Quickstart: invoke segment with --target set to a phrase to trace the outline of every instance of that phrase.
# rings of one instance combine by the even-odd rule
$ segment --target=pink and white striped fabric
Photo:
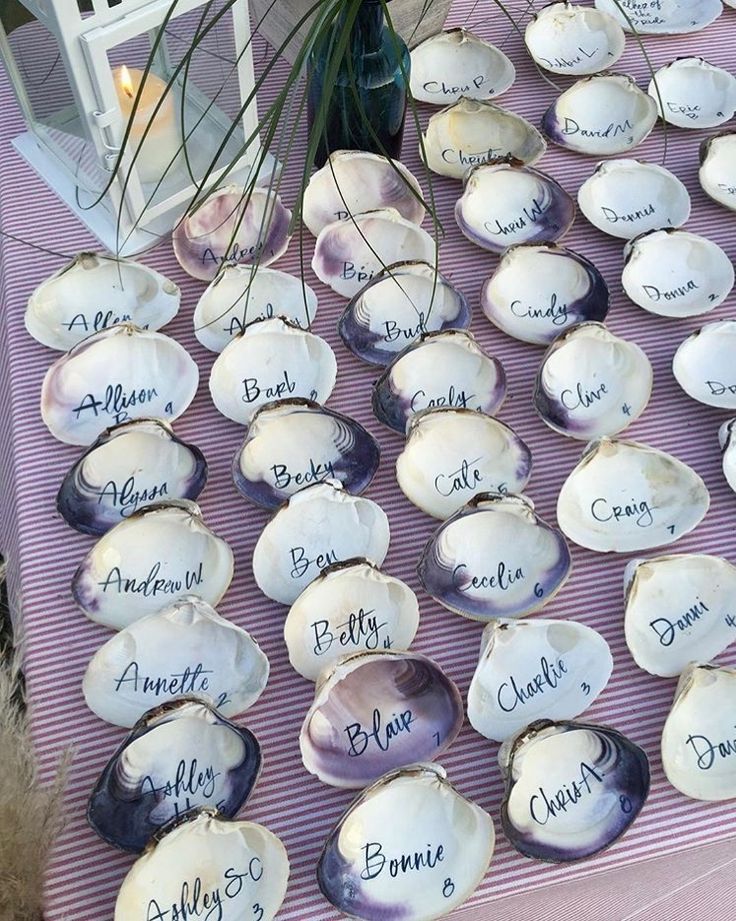
[[[5,237],[0,250],[3,288],[2,419],[3,552],[10,558],[13,598],[21,613],[34,736],[43,775],[48,776],[62,750],[71,744],[75,752],[66,802],[68,821],[48,872],[46,921],[90,921],[111,918],[117,890],[133,859],[99,840],[85,823],[86,800],[97,775],[124,734],[90,714],[81,695],[81,678],[91,655],[111,634],[86,620],[72,602],[69,580],[92,541],[68,529],[54,511],[58,483],[79,452],[53,440],[40,420],[39,399],[43,374],[56,355],[30,339],[22,323],[27,295],[63,261]],[[215,356],[201,348],[193,336],[192,311],[204,286],[184,276],[166,243],[144,260],[183,286],[181,315],[165,330],[188,348],[199,363],[202,381],[196,399],[175,429],[202,448],[210,464],[210,480],[200,500],[207,523],[234,546],[236,575],[219,611],[251,632],[272,661],[268,690],[242,720],[258,735],[263,749],[264,772],[243,816],[263,823],[284,840],[293,869],[281,918],[328,919],[336,915],[317,890],[314,870],[325,836],[351,800],[351,793],[325,787],[302,768],[297,739],[314,688],[290,669],[282,635],[285,609],[266,600],[255,586],[250,562],[254,544],[268,517],[235,493],[229,464],[243,432],[213,409],[205,383]],[[494,864],[461,916],[468,918],[504,917],[544,919],[562,917],[551,905],[565,905],[565,891],[576,893],[566,917],[590,918],[584,893],[626,866],[633,890],[649,860],[719,842],[736,837],[734,806],[689,801],[666,783],[660,764],[659,737],[676,681],[654,678],[636,669],[623,639],[622,574],[627,558],[573,549],[573,577],[541,615],[574,619],[599,629],[611,644],[615,663],[612,680],[585,718],[614,726],[642,745],[652,759],[653,783],[650,799],[630,832],[606,853],[578,865],[560,867],[534,862],[517,855],[500,833]],[[647,410],[626,435],[672,453],[695,468],[710,489],[713,505],[701,527],[675,545],[677,551],[706,551],[736,559],[736,499],[722,476],[716,430],[727,415],[693,402],[677,387],[669,367],[677,345],[704,321],[655,318],[631,304],[621,291],[622,242],[603,236],[580,216],[565,242],[597,264],[612,290],[609,328],[643,346],[655,368],[654,394]],[[500,414],[533,449],[534,469],[528,492],[544,519],[553,521],[559,487],[580,456],[581,445],[548,431],[531,409],[532,386],[542,350],[509,339],[489,324],[478,309],[480,285],[498,261],[462,238],[451,215],[461,184],[434,177],[433,185],[445,233],[441,248],[441,269],[467,296],[477,311],[472,327],[483,346],[505,363],[510,395]],[[383,452],[381,468],[367,494],[389,513],[393,537],[385,568],[419,590],[414,565],[435,523],[410,505],[396,487],[393,466],[403,440],[374,421],[369,394],[377,372],[360,364],[339,342],[335,324],[345,302],[317,282],[308,266],[312,240],[306,236],[305,277],[320,295],[315,330],[334,346],[339,360],[338,384],[329,405],[355,417],[377,436]],[[0,227],[6,232],[67,255],[95,245],[85,231],[16,155],[9,142],[23,127],[5,76],[0,83]],[[660,124],[634,156],[666,164],[685,182],[694,203],[688,229],[709,236],[736,258],[736,216],[706,199],[697,182],[698,148],[704,132],[670,129],[666,135]],[[516,33],[494,4],[457,0],[450,25],[465,24],[504,48],[518,69],[517,83],[501,102],[537,124],[556,92],[533,68]],[[421,593],[422,622],[414,647],[435,659],[466,692],[477,658],[481,626],[445,611]],[[443,763],[458,789],[498,818],[502,791],[495,746],[466,725]],[[713,63],[732,68],[736,59],[736,10],[729,9],[702,34],[645,40],[654,68],[683,55],[703,55]],[[539,165],[573,194],[594,169],[595,160],[551,148]],[[616,67],[647,85],[648,68],[636,41],[629,38],[626,54]],[[595,910],[597,921],[621,921],[630,909],[612,901]],[[404,160],[428,185],[418,163],[414,130],[407,129]],[[710,911],[712,920],[734,916],[732,888]],[[299,274],[299,250],[296,240],[276,267]],[[294,204],[297,169],[290,169],[281,192],[286,203]],[[510,4],[522,29],[534,5],[519,1]],[[728,318],[734,303],[733,296],[706,320]],[[261,101],[262,110],[277,91],[277,76]],[[432,110],[421,106],[421,123],[425,126]],[[256,59],[269,53],[259,41]],[[736,664],[734,650],[720,660]]]

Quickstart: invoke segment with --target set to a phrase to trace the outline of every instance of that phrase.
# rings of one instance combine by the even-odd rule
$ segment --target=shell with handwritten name
[[[567,580],[571,567],[570,553],[563,535],[536,515],[532,501],[525,496],[479,493],[454,515],[440,525],[428,541],[418,563],[418,577],[425,591],[442,605],[452,611],[475,620],[486,621],[500,617],[520,617],[539,609],[551,600]]]
[[[324,404],[331,394],[336,381],[337,363],[333,350],[324,339],[295,325],[281,316],[251,323],[241,335],[231,341],[217,358],[212,367],[209,380],[210,395],[217,410],[228,418],[242,425],[248,425],[258,409],[268,403],[285,398],[304,398]]]
[[[229,264],[224,266],[199,299],[193,316],[194,332],[199,342],[207,349],[219,353],[252,322],[282,316],[303,329],[309,329],[317,311],[317,297],[313,290],[301,279],[278,270],[259,265],[255,267],[238,264]]]
[[[653,76],[648,89],[649,95],[655,100],[660,117],[665,121],[680,128],[702,129],[716,127],[732,119],[736,111],[736,77],[727,70],[713,65],[699,57],[681,57],[659,69]]]
[[[26,329],[35,340],[53,349],[67,351],[91,334],[121,322],[130,322],[142,328],[157,330],[167,324],[178,313],[181,292],[176,284],[154,270],[140,263],[100,253],[82,252],[38,286],[29,298],[25,316]]]
[[[736,212],[736,131],[717,134],[703,141],[700,147],[700,165],[698,177],[701,188],[711,199],[731,210]]]
[[[708,323],[685,339],[678,348],[673,359],[672,369],[677,382],[690,397],[706,405],[729,410],[736,410],[736,318]]]
[[[592,175],[580,186],[577,198],[579,208],[589,222],[604,233],[617,238],[629,240],[647,232],[667,228],[677,228],[685,224],[690,215],[691,201],[687,189],[677,176],[659,164],[624,158],[604,161],[598,164]]]
[[[646,354],[636,343],[616,336],[600,323],[583,323],[562,333],[549,348],[542,361],[537,375],[533,399],[536,411],[550,428],[566,436],[587,441],[605,435],[613,435],[625,429],[643,413],[651,396],[653,380],[652,366]]]
[[[399,918],[403,921],[433,921],[458,908],[475,890],[487,872],[494,851],[495,837],[492,819],[483,809],[463,797],[449,781],[445,769],[438,765],[418,764],[388,773],[362,792],[350,806],[328,837],[317,865],[317,880],[321,891],[330,903],[346,915],[366,921],[384,921],[388,918]]]
[[[261,768],[260,744],[248,728],[235,725],[202,700],[186,696],[156,707],[144,714],[107,763],[91,794],[87,810],[88,821],[97,834],[114,846],[133,851],[141,852],[153,834],[180,814],[198,806],[212,807],[228,818],[234,817],[252,792]]]
[[[99,536],[151,502],[172,499],[196,499],[204,488],[207,478],[207,463],[202,453],[197,447],[178,438],[168,423],[155,419],[140,419],[114,426],[102,433],[92,446],[75,462],[63,480],[57,496],[57,510],[70,526],[83,533]]]
[[[558,496],[557,509],[558,524],[566,536],[580,546],[600,552],[634,552],[671,544],[695,528],[706,514],[711,499],[702,478],[690,467],[673,456],[645,444],[614,438],[603,437],[587,446],[579,463],[568,476]]]
[[[736,639],[736,614],[733,603],[736,592],[736,566],[721,557],[698,553],[664,555],[647,559],[635,559],[627,565],[624,576],[625,634],[627,646],[637,665],[648,673],[663,677],[679,676],[690,661],[706,661],[719,655]]]
[[[606,74],[582,78],[562,93],[543,116],[542,127],[547,137],[554,143],[569,150],[592,156],[611,156],[626,153],[640,144],[650,134],[657,120],[657,106],[653,99],[641,90],[631,76],[620,74]]]
[[[290,870],[287,852],[280,839],[263,826],[252,822],[226,820],[212,810],[202,809],[186,816],[164,829],[165,834],[156,837],[132,866],[124,880],[117,896],[114,921],[151,918],[186,919],[242,921],[274,921],[285,896]]]
[[[301,488],[329,479],[339,480],[350,493],[359,494],[368,487],[379,466],[381,450],[372,435],[355,420],[308,400],[293,398],[266,404],[255,413],[248,427],[244,442],[236,453],[233,464],[233,476],[236,487],[241,494],[262,507],[275,509]]]
[[[314,699],[300,731],[300,749],[305,768],[327,785],[361,789],[388,771],[421,761],[431,761],[441,756],[457,737],[464,719],[463,703],[458,688],[436,663],[419,653],[389,650],[357,652],[343,656],[321,672],[317,680]]]
[[[380,567],[388,551],[390,537],[388,517],[373,500],[349,494],[337,480],[327,480],[304,488],[289,498],[264,528],[254,548],[252,562],[256,584],[266,596],[283,604],[291,605],[310,582],[332,563],[363,556]]]
[[[457,202],[455,208],[455,219],[462,233],[472,242],[494,253],[500,253],[512,246],[528,243],[551,243],[560,240],[572,226],[575,216],[575,203],[569,194],[551,177],[534,169],[511,162],[500,161],[481,165],[473,170],[466,179],[463,195]]]
[[[479,660],[468,691],[468,718],[474,729],[487,738],[501,742],[537,719],[573,719],[589,707],[604,689],[611,675],[613,662],[608,644],[598,632],[583,624],[572,621],[535,619],[521,621],[501,619],[490,622],[483,631]]]
[[[463,98],[430,117],[424,137],[422,156],[431,170],[440,175],[461,180],[472,168],[498,158],[510,157],[527,165],[533,164],[544,155],[547,145],[540,132],[527,120],[512,112],[487,101]]]
[[[388,267],[402,262],[425,262],[434,265],[436,260],[436,245],[431,235],[417,224],[405,218],[394,208],[383,208],[354,215],[350,220],[337,220],[325,226],[318,235],[312,260],[312,269],[320,281],[345,298],[354,298],[367,283]]]
[[[415,100],[442,106],[457,102],[462,98],[485,100],[498,98],[512,86],[516,77],[514,65],[501,50],[477,35],[463,28],[456,28],[439,32],[431,36],[412,49],[411,56],[410,87]]]
[[[374,384],[372,396],[373,412],[377,419],[403,435],[409,420],[417,413],[423,410],[442,406],[475,410],[492,415],[498,411],[506,396],[506,376],[501,362],[485,353],[469,330],[450,329],[433,333],[425,333],[396,356]]]
[[[229,545],[206,526],[199,508],[194,502],[185,499],[154,503],[135,512],[102,536],[88,552],[73,575],[71,590],[75,601],[90,619],[114,629],[122,629],[143,617],[170,605],[177,597],[194,592],[210,604],[216,605],[226,592],[233,575],[233,554]]]
[[[722,424],[718,433],[719,443],[722,453],[722,469],[727,482],[731,489],[736,493],[736,419],[732,419]]]
[[[429,263],[420,261],[399,263],[387,267],[364,285],[346,307],[338,322],[338,331],[346,347],[360,359],[370,364],[385,366],[409,345],[419,340],[421,335],[469,327],[472,315],[470,305],[462,293]]]
[[[626,40],[622,28],[614,18],[593,8],[576,5],[570,2],[552,2],[538,11],[526,27],[524,39],[528,51],[539,66],[553,73],[567,75],[593,75],[614,65],[624,52]]]
[[[306,226],[315,237],[328,225],[337,220],[346,221],[352,216],[380,209],[393,208],[407,221],[420,225],[425,215],[422,190],[418,181],[404,164],[375,153],[358,150],[340,150],[332,153],[323,167],[313,174],[303,193],[302,217]]]
[[[121,323],[89,336],[52,364],[44,378],[41,394],[41,415],[51,434],[62,442],[78,445],[91,445],[108,427],[133,419],[155,417],[170,421],[179,417],[191,403],[198,387],[199,375],[196,363],[178,342],[161,333],[141,329],[129,323]]]
[[[521,244],[512,247],[503,254],[493,274],[485,281],[481,293],[481,308],[491,323],[513,338],[538,345],[548,345],[565,330],[580,322],[605,320],[609,307],[609,292],[605,281],[599,270],[582,255],[553,243],[538,244]]]
[[[661,740],[661,753],[663,769],[669,782],[684,795],[693,799],[708,801],[722,801],[736,798],[736,729],[734,718],[736,710],[736,669],[692,662],[684,671],[677,685],[672,706],[664,725]]]
[[[406,583],[381,571],[376,565],[362,557],[335,563],[327,567],[308,585],[291,606],[284,625],[284,638],[292,667],[305,678],[315,681],[322,670],[332,665],[343,655],[362,651],[405,650],[411,645],[419,625],[419,605],[415,594]]]
[[[721,0],[656,0],[656,2],[641,2],[641,0],[595,0],[596,8],[609,14],[617,20],[626,31],[647,35],[674,35],[700,31],[720,16],[723,10]]]
[[[532,455],[528,446],[511,428],[490,416],[469,409],[443,407],[424,410],[408,422],[406,444],[396,460],[396,478],[401,491],[414,505],[435,518],[446,519],[456,512],[479,492],[517,493],[523,490],[531,476]]]
[[[503,830],[513,847],[525,856],[549,862],[572,862],[592,856],[610,846],[626,832],[638,815],[648,797],[650,782],[649,762],[645,752],[631,740],[615,729],[581,722],[538,720],[502,745],[498,757],[507,788],[500,813]]]
[[[230,185],[221,187],[210,194],[189,213],[184,215],[174,229],[172,235],[174,253],[181,267],[192,277],[206,281],[214,279],[221,267],[227,264],[255,264],[267,266],[282,256],[289,246],[291,211],[284,206],[277,193],[265,188],[253,187],[246,191],[243,187]]]
[[[163,703],[184,696],[196,697],[217,708],[223,716],[230,717],[243,712],[255,703],[265,688],[269,673],[269,660],[247,632],[219,615],[214,608],[197,596],[184,595],[164,609],[136,621],[116,634],[95,653],[86,669],[82,685],[85,701],[92,712],[113,725],[133,727],[149,709]]]

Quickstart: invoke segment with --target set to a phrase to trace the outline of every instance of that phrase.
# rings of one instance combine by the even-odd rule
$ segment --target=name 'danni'
[[[158,898],[150,898],[144,921],[224,921],[226,903],[239,897],[247,882],[258,883],[264,875],[264,868],[262,860],[254,855],[248,862],[239,868],[231,867],[225,869],[222,875],[224,887],[218,886],[204,890],[201,877],[197,876],[191,883],[187,880],[182,882],[179,896],[175,902],[162,905]],[[252,914],[247,915],[255,921],[261,921],[264,915],[264,909],[256,901],[251,908]],[[228,917],[246,918],[245,905],[235,907],[234,913],[228,913]]]
[[[457,408],[471,408],[482,409],[482,407],[470,405],[470,401],[476,399],[475,394],[467,394],[463,388],[456,389],[454,385],[450,385],[446,393],[435,394],[428,397],[426,391],[420,389],[413,394],[410,401],[410,408],[412,412],[417,412],[422,409],[446,406]]]
[[[140,505],[152,502],[169,496],[169,490],[167,482],[141,487],[136,486],[135,475],[132,475],[120,485],[112,480],[108,481],[98,493],[97,505],[104,504],[119,509],[121,517],[126,517],[135,512]]]
[[[574,779],[556,790],[550,791],[539,785],[538,792],[530,797],[529,808],[532,819],[539,825],[545,825],[551,820],[577,806],[583,798],[594,793],[603,782],[603,774],[600,774],[586,763],[580,762],[580,779]]]
[[[686,744],[690,745],[697,758],[697,767],[701,770],[710,770],[719,758],[724,760],[730,758],[736,758],[736,738],[729,739],[713,742],[707,736],[699,734],[687,736]]]
[[[591,503],[590,509],[592,517],[597,521],[602,522],[612,521],[617,523],[634,518],[637,526],[644,528],[651,526],[654,522],[653,511],[646,500],[631,500],[630,504],[622,505],[611,504],[606,498],[599,497]]]
[[[337,643],[339,647],[360,647],[361,649],[374,650],[378,648],[381,638],[381,630],[386,627],[386,622],[379,623],[373,608],[366,611],[361,607],[358,611],[351,611],[346,621],[331,630],[329,620],[325,619],[312,622],[311,627],[314,639],[313,652],[316,656],[320,656],[329,651],[333,644]],[[390,637],[386,636],[383,640],[382,648],[389,649],[393,646]]]
[[[165,798],[173,798],[172,809],[177,816],[203,801],[212,799],[217,792],[217,780],[222,774],[211,765],[200,767],[197,758],[182,759],[178,762],[173,778],[164,781],[159,787],[150,775],[145,775],[141,783],[141,792],[145,795],[150,794],[161,795]],[[215,804],[218,809],[224,805],[225,799],[220,799]],[[194,803],[190,797],[195,797]]]
[[[134,594],[146,597],[154,597],[158,595],[181,595],[183,587],[188,592],[203,582],[203,565],[201,561],[196,569],[187,569],[184,573],[182,578],[164,578],[159,576],[162,566],[162,562],[156,561],[145,578],[123,576],[118,566],[113,567],[108,573],[104,580],[97,583],[104,592],[112,591],[121,594]]]
[[[549,205],[534,197],[530,205],[523,207],[521,214],[503,223],[497,219],[484,222],[484,227],[489,233],[503,236],[514,235],[523,230],[531,224],[536,223],[549,209]],[[549,230],[558,230],[557,223],[549,223]]]
[[[675,620],[664,617],[656,618],[648,623],[656,635],[661,646],[668,647],[684,635],[687,642],[692,641],[692,633],[691,628],[705,619],[705,615],[712,612],[704,601],[699,599],[690,606],[684,614]],[[736,629],[736,616],[728,614],[724,618],[725,624]]]
[[[496,697],[499,708],[508,713],[513,712],[519,705],[523,706],[534,701],[534,699],[548,691],[557,689],[567,672],[567,668],[562,657],[551,663],[543,654],[540,660],[540,670],[533,678],[526,680],[521,679],[517,680],[514,675],[510,675],[508,680],[501,683],[498,688]]]
[[[99,397],[92,393],[88,393],[83,397],[78,405],[72,408],[71,412],[74,413],[75,419],[79,419],[83,414],[90,413],[95,417],[102,415],[111,416],[117,424],[132,418],[127,410],[143,405],[149,405],[157,401],[159,397],[156,388],[139,388],[126,391],[121,383],[107,384],[103,395]],[[165,415],[173,412],[172,403],[168,401],[161,412]]]
[[[398,714],[393,714],[392,718],[384,724],[379,708],[374,708],[372,715],[372,726],[367,731],[359,721],[348,725],[344,729],[349,744],[348,753],[350,757],[361,756],[368,748],[372,744],[383,752],[388,751],[393,740],[400,736],[411,732],[411,726],[416,720],[410,708]],[[439,740],[439,734],[435,734],[435,738]]]
[[[520,299],[515,300],[510,303],[509,308],[513,316],[524,319],[541,320],[550,320],[553,326],[563,326],[567,322],[568,316],[567,303],[558,303],[558,297],[556,293],[552,293],[549,304],[541,306],[533,306],[524,304]]]
[[[210,691],[210,676],[216,673],[211,669],[205,669],[201,661],[193,666],[186,665],[182,672],[172,672],[167,675],[141,675],[139,663],[133,659],[124,669],[118,678],[113,681],[115,692],[136,693],[153,696],[155,698],[177,696],[190,694],[197,695],[205,694],[209,701],[210,695],[204,693]],[[219,694],[215,702],[217,708],[229,702],[228,691]]]

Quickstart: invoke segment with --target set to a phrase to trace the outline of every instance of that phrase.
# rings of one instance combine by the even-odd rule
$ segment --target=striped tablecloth
[[[74,757],[66,802],[68,820],[47,875],[47,921],[96,921],[111,918],[116,892],[133,859],[101,842],[85,824],[85,806],[92,784],[124,733],[92,716],[81,697],[81,678],[91,655],[111,635],[77,611],[70,594],[70,577],[92,541],[68,529],[55,512],[54,499],[60,480],[79,452],[54,440],[40,421],[39,398],[43,374],[56,355],[30,339],[23,326],[24,303],[36,285],[64,262],[7,237],[2,242],[2,413],[3,551],[10,559],[12,592],[25,636],[25,662],[35,742],[44,776],[48,776],[63,749],[73,745]],[[734,804],[704,804],[686,799],[665,782],[659,756],[659,737],[676,681],[651,677],[636,668],[626,648],[622,628],[622,573],[628,557],[596,554],[573,547],[573,577],[542,614],[578,620],[598,629],[611,644],[615,665],[612,680],[585,717],[617,727],[646,749],[653,767],[652,793],[641,815],[622,841],[597,858],[564,868],[530,861],[517,854],[500,834],[492,868],[464,911],[470,917],[556,918],[573,916],[608,921],[656,915],[630,904],[632,891],[661,903],[696,861],[693,849],[726,841],[712,860],[728,861],[736,829]],[[243,432],[213,410],[206,383],[214,357],[194,340],[191,314],[204,286],[184,276],[166,243],[145,258],[183,287],[181,314],[166,330],[191,351],[201,369],[201,385],[193,404],[176,426],[178,434],[202,447],[210,463],[210,479],[200,501],[208,524],[235,548],[235,577],[219,611],[251,632],[272,661],[268,690],[243,719],[261,740],[266,767],[244,814],[280,835],[288,849],[293,872],[281,918],[322,920],[336,915],[316,889],[315,863],[326,834],[351,800],[351,794],[324,786],[302,768],[297,739],[314,688],[290,669],[282,635],[285,609],[266,600],[255,587],[250,561],[254,544],[268,517],[234,492],[229,464]],[[604,236],[579,216],[565,243],[595,262],[611,287],[612,305],[608,321],[611,331],[634,340],[648,353],[655,371],[651,405],[626,435],[672,453],[695,468],[712,492],[711,510],[699,528],[676,545],[678,551],[706,551],[736,559],[736,498],[723,479],[716,435],[725,413],[694,403],[677,387],[669,367],[677,345],[704,321],[653,317],[631,304],[621,290],[622,243]],[[543,518],[553,522],[559,488],[579,457],[582,445],[548,431],[531,409],[531,391],[542,350],[511,340],[490,325],[477,307],[481,282],[495,268],[496,258],[466,242],[455,226],[451,211],[461,188],[456,181],[436,179],[434,185],[445,234],[441,248],[441,269],[467,295],[477,312],[471,327],[486,350],[502,359],[508,374],[509,398],[499,414],[533,449],[534,469],[528,491]],[[338,355],[339,377],[330,405],[357,418],[378,437],[383,453],[380,471],[367,494],[382,505],[390,517],[393,541],[384,567],[419,591],[414,569],[420,550],[436,524],[409,504],[395,485],[394,463],[403,439],[380,426],[370,412],[370,387],[377,373],[346,352],[335,331],[343,301],[317,282],[308,268],[306,278],[320,295],[315,331],[329,340]],[[0,81],[0,227],[7,233],[66,255],[95,245],[91,238],[11,149],[10,141],[23,127],[5,76]],[[704,132],[673,129],[667,133],[667,153],[660,124],[635,156],[668,165],[687,185],[694,206],[688,229],[710,236],[736,258],[736,216],[705,198],[697,182],[697,151]],[[519,79],[502,103],[537,123],[556,93],[533,69],[518,36],[492,2],[457,1],[449,24],[465,24],[502,46],[516,64]],[[414,647],[436,659],[466,693],[477,658],[481,626],[445,611],[420,592],[422,621]],[[466,726],[442,762],[459,790],[498,818],[503,788],[496,761],[497,747]],[[720,20],[698,35],[646,39],[646,50],[655,68],[683,55],[703,55],[713,63],[733,67],[736,60],[736,10],[727,8]],[[574,194],[596,162],[551,147],[539,165]],[[647,64],[632,38],[617,69],[647,82]],[[720,872],[721,897],[707,901],[710,919],[733,918],[735,903]],[[645,867],[655,858],[667,861],[659,890],[648,886]],[[404,161],[421,176],[413,130],[407,130]],[[298,247],[294,244],[276,266],[298,274]],[[292,205],[296,187],[293,169],[286,176],[282,196]],[[734,296],[706,319],[729,318]],[[600,885],[622,894],[600,904]],[[523,26],[531,5],[512,3]],[[711,880],[701,861],[696,876]],[[666,868],[679,866],[670,885]],[[675,853],[692,851],[675,865]],[[736,663],[733,650],[720,661]],[[422,125],[432,112],[422,105]],[[259,43],[257,58],[268,51]]]

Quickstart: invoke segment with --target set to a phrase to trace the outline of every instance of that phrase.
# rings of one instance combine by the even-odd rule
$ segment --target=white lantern
[[[263,157],[258,137],[248,0],[19,0],[34,18],[6,35],[0,27],[0,48],[29,130],[14,140],[16,149],[110,251],[125,255],[148,248],[169,232],[204,184],[205,189],[227,172],[227,183],[252,181],[255,167],[266,180],[275,166],[272,156]]]

